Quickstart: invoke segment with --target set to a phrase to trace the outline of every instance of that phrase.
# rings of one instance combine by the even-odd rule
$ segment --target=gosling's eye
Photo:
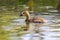
[[[25,14],[27,12],[22,12],[22,14]]]
[[[23,12],[23,14],[24,14],[24,13]]]

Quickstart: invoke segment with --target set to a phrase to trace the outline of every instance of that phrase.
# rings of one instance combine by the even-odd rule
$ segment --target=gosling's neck
[[[26,18],[27,23],[30,19],[30,15],[27,15]]]

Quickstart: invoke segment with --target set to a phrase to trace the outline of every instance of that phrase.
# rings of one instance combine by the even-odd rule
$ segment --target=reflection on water
[[[26,19],[20,19],[12,20],[11,24],[9,26],[5,27],[3,27],[3,30],[7,31],[8,33],[9,31],[8,35],[6,34],[4,35],[7,35],[8,39],[9,40],[60,40],[60,16],[52,15],[39,15],[42,17],[46,19],[47,21],[48,22],[43,24],[33,23],[25,23],[24,20]]]

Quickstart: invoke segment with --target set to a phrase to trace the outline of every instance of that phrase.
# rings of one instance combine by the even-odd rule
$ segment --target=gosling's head
[[[19,15],[22,16],[29,16],[29,12],[28,11],[24,11]]]

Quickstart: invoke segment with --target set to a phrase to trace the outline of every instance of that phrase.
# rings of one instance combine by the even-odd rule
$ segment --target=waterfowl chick
[[[43,18],[37,17],[30,18],[30,15],[28,11],[23,11],[20,16],[25,16],[26,18],[26,20],[24,21],[28,22],[39,23],[45,23],[47,21]]]

